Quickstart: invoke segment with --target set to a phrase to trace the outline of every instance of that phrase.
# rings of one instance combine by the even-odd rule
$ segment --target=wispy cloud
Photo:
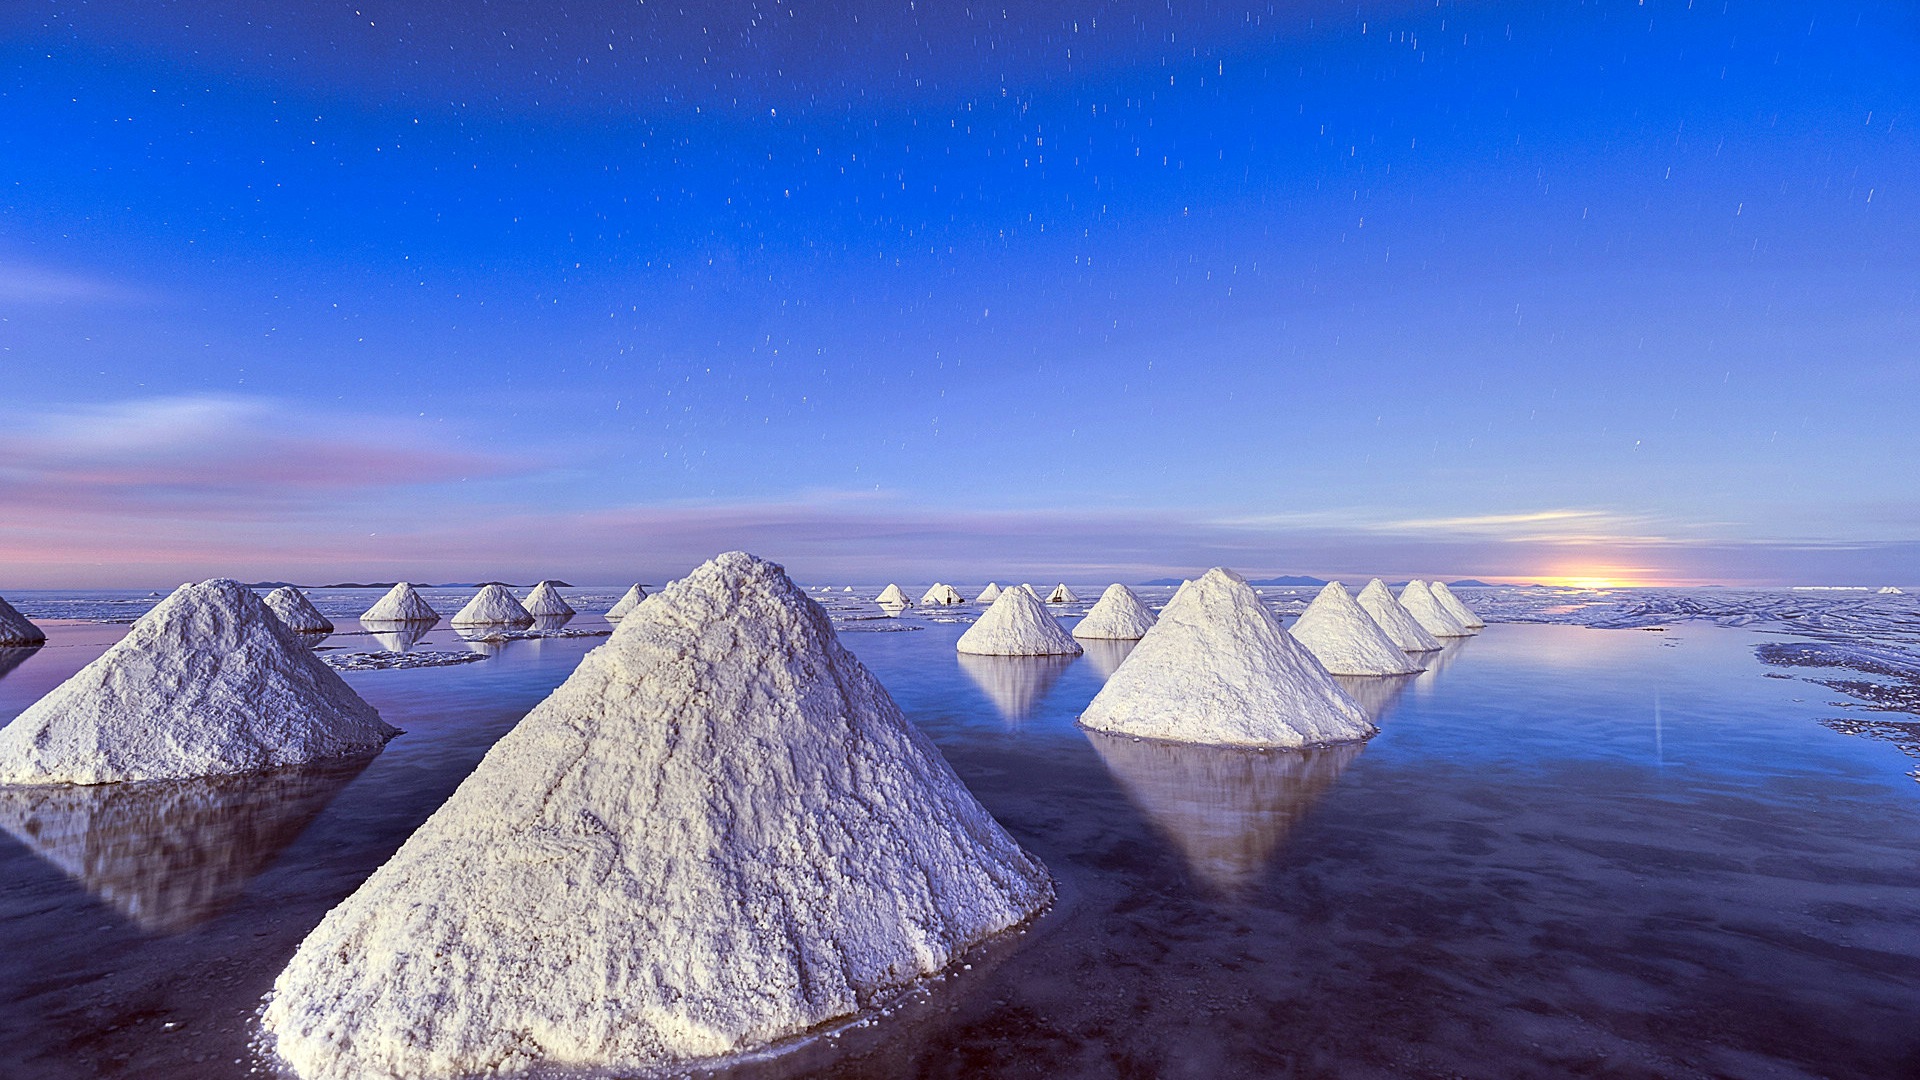
[[[14,260],[0,259],[0,303],[25,304],[48,304],[70,302],[145,302],[153,298],[145,290],[108,279],[65,272]]]

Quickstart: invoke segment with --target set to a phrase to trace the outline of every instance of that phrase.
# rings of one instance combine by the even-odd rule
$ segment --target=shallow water
[[[1802,680],[1762,678],[1758,630],[1689,623],[1660,632],[1501,624],[1439,656],[1426,674],[1365,687],[1383,733],[1365,746],[1298,756],[1166,747],[1085,734],[1072,721],[1120,657],[1108,649],[1073,660],[964,665],[951,646],[965,625],[909,614],[915,633],[846,633],[842,640],[868,663],[994,814],[1055,873],[1063,902],[1027,934],[873,1024],[745,1071],[757,1076],[1920,1076],[1920,794],[1895,746],[1824,729],[1833,693]],[[406,733],[370,763],[269,784],[69,797],[53,806],[0,802],[0,1045],[7,1077],[226,1077],[258,1067],[248,1045],[257,1001],[304,934],[448,795],[490,745],[601,639],[508,640],[480,664],[344,676]],[[7,719],[117,638],[123,627],[50,625],[51,642],[0,679],[0,720]],[[424,647],[465,648],[439,628]]]

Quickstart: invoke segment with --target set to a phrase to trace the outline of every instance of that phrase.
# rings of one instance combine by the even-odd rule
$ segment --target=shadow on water
[[[1109,678],[1138,644],[1138,640],[1100,639],[1078,639],[1083,648],[1087,661],[1103,680]]]
[[[1370,719],[1378,724],[1419,676],[1415,674],[1398,676],[1362,676],[1332,675],[1333,679],[1359,704],[1365,709]]]
[[[150,934],[173,934],[218,916],[374,758],[363,757],[238,776],[82,786],[0,787],[0,827]]]
[[[361,624],[371,635],[382,650],[393,652],[407,652],[438,624],[421,621],[404,622],[392,621],[373,621],[361,620]]]
[[[1010,727],[1031,717],[1061,676],[1074,663],[1074,656],[996,656],[956,653],[961,668],[990,700]]]
[[[24,646],[0,647],[0,679],[5,677],[45,646],[39,644]]]

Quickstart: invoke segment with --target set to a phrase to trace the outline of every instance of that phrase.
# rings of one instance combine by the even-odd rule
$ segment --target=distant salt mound
[[[307,597],[298,589],[291,586],[284,586],[275,589],[265,597],[264,603],[288,628],[300,633],[332,633],[335,625],[317,610]]]
[[[920,603],[924,605],[955,605],[965,603],[964,597],[952,586],[942,583],[936,583],[922,597]]]
[[[1895,586],[1885,586],[1877,589],[1877,594],[1884,595],[1904,595],[1904,590]]]
[[[1150,609],[1124,584],[1114,583],[1106,589],[1101,598],[1074,629],[1071,635],[1079,639],[1109,639],[1128,640],[1141,638],[1154,624],[1155,618]]]
[[[1434,581],[1429,584],[1429,589],[1442,608],[1464,627],[1470,630],[1483,629],[1487,624],[1461,600],[1451,590],[1444,582]]]
[[[1082,651],[1081,647],[1046,609],[1029,588],[1006,589],[960,638],[956,647],[960,653],[1007,656],[1079,655]]]
[[[1290,638],[1242,577],[1217,567],[1183,587],[1081,715],[1080,722],[1086,728],[1161,740],[1222,745],[1295,748],[1361,740],[1377,733],[1362,707],[1352,700],[1302,645]]]
[[[904,591],[896,584],[889,584],[877,598],[876,602],[882,605],[888,605],[904,607],[911,606],[910,601]]]
[[[610,621],[618,621],[633,611],[647,596],[646,591],[638,584],[634,584],[613,607],[603,616]]]
[[[856,592],[852,586],[845,586],[842,590],[843,593],[851,593]]]
[[[991,582],[975,599],[975,603],[991,603],[999,597],[1002,591],[1001,587],[997,583]]]
[[[1404,587],[1398,599],[1400,603],[1422,627],[1437,638],[1470,637],[1476,632],[1465,627],[1443,606],[1424,581],[1415,578]]]
[[[1063,583],[1058,583],[1045,600],[1049,603],[1077,603],[1080,599]]]
[[[1375,577],[1360,593],[1357,602],[1397,646],[1407,652],[1436,652],[1443,647],[1442,642],[1422,626],[1400,603],[1381,579]]]
[[[0,646],[19,646],[43,644],[46,640],[45,633],[22,615],[6,601],[0,597]]]
[[[0,784],[93,784],[233,774],[373,752],[397,733],[272,612],[252,590],[234,580],[218,579],[181,587],[132,626],[123,639],[0,730]]]
[[[523,608],[532,616],[572,616],[578,613],[561,595],[551,582],[542,580],[529,594],[522,603]]]
[[[383,598],[361,615],[361,620],[365,622],[437,622],[440,614],[430,607],[410,583],[399,582]]]
[[[1336,675],[1367,676],[1385,676],[1413,674],[1423,669],[1380,628],[1368,613],[1355,602],[1340,582],[1336,581],[1326,585],[1288,632],[1316,658],[1329,673]]]
[[[452,619],[451,624],[456,627],[505,625],[512,626],[531,625],[534,616],[502,585],[488,585],[479,591]]]
[[[311,933],[278,979],[263,1022],[279,1053],[306,1080],[388,1077],[444,1078],[521,1073],[546,1061],[585,1071],[647,1075],[751,1051],[869,1007],[1041,911],[1053,898],[1048,873],[992,819],[869,671],[836,640],[829,618],[772,563],[730,552],[663,589],[492,749],[466,782],[394,855]]]

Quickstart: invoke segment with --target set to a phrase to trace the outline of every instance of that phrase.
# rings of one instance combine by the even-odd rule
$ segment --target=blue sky
[[[662,579],[721,549],[746,546],[813,578],[1151,577],[1224,563],[1246,571],[1767,583],[1911,581],[1920,538],[1910,405],[1920,387],[1919,14],[1910,4],[1591,0],[1585,3],[965,4],[20,4],[0,20],[0,566],[15,585],[163,584],[193,576]]]

